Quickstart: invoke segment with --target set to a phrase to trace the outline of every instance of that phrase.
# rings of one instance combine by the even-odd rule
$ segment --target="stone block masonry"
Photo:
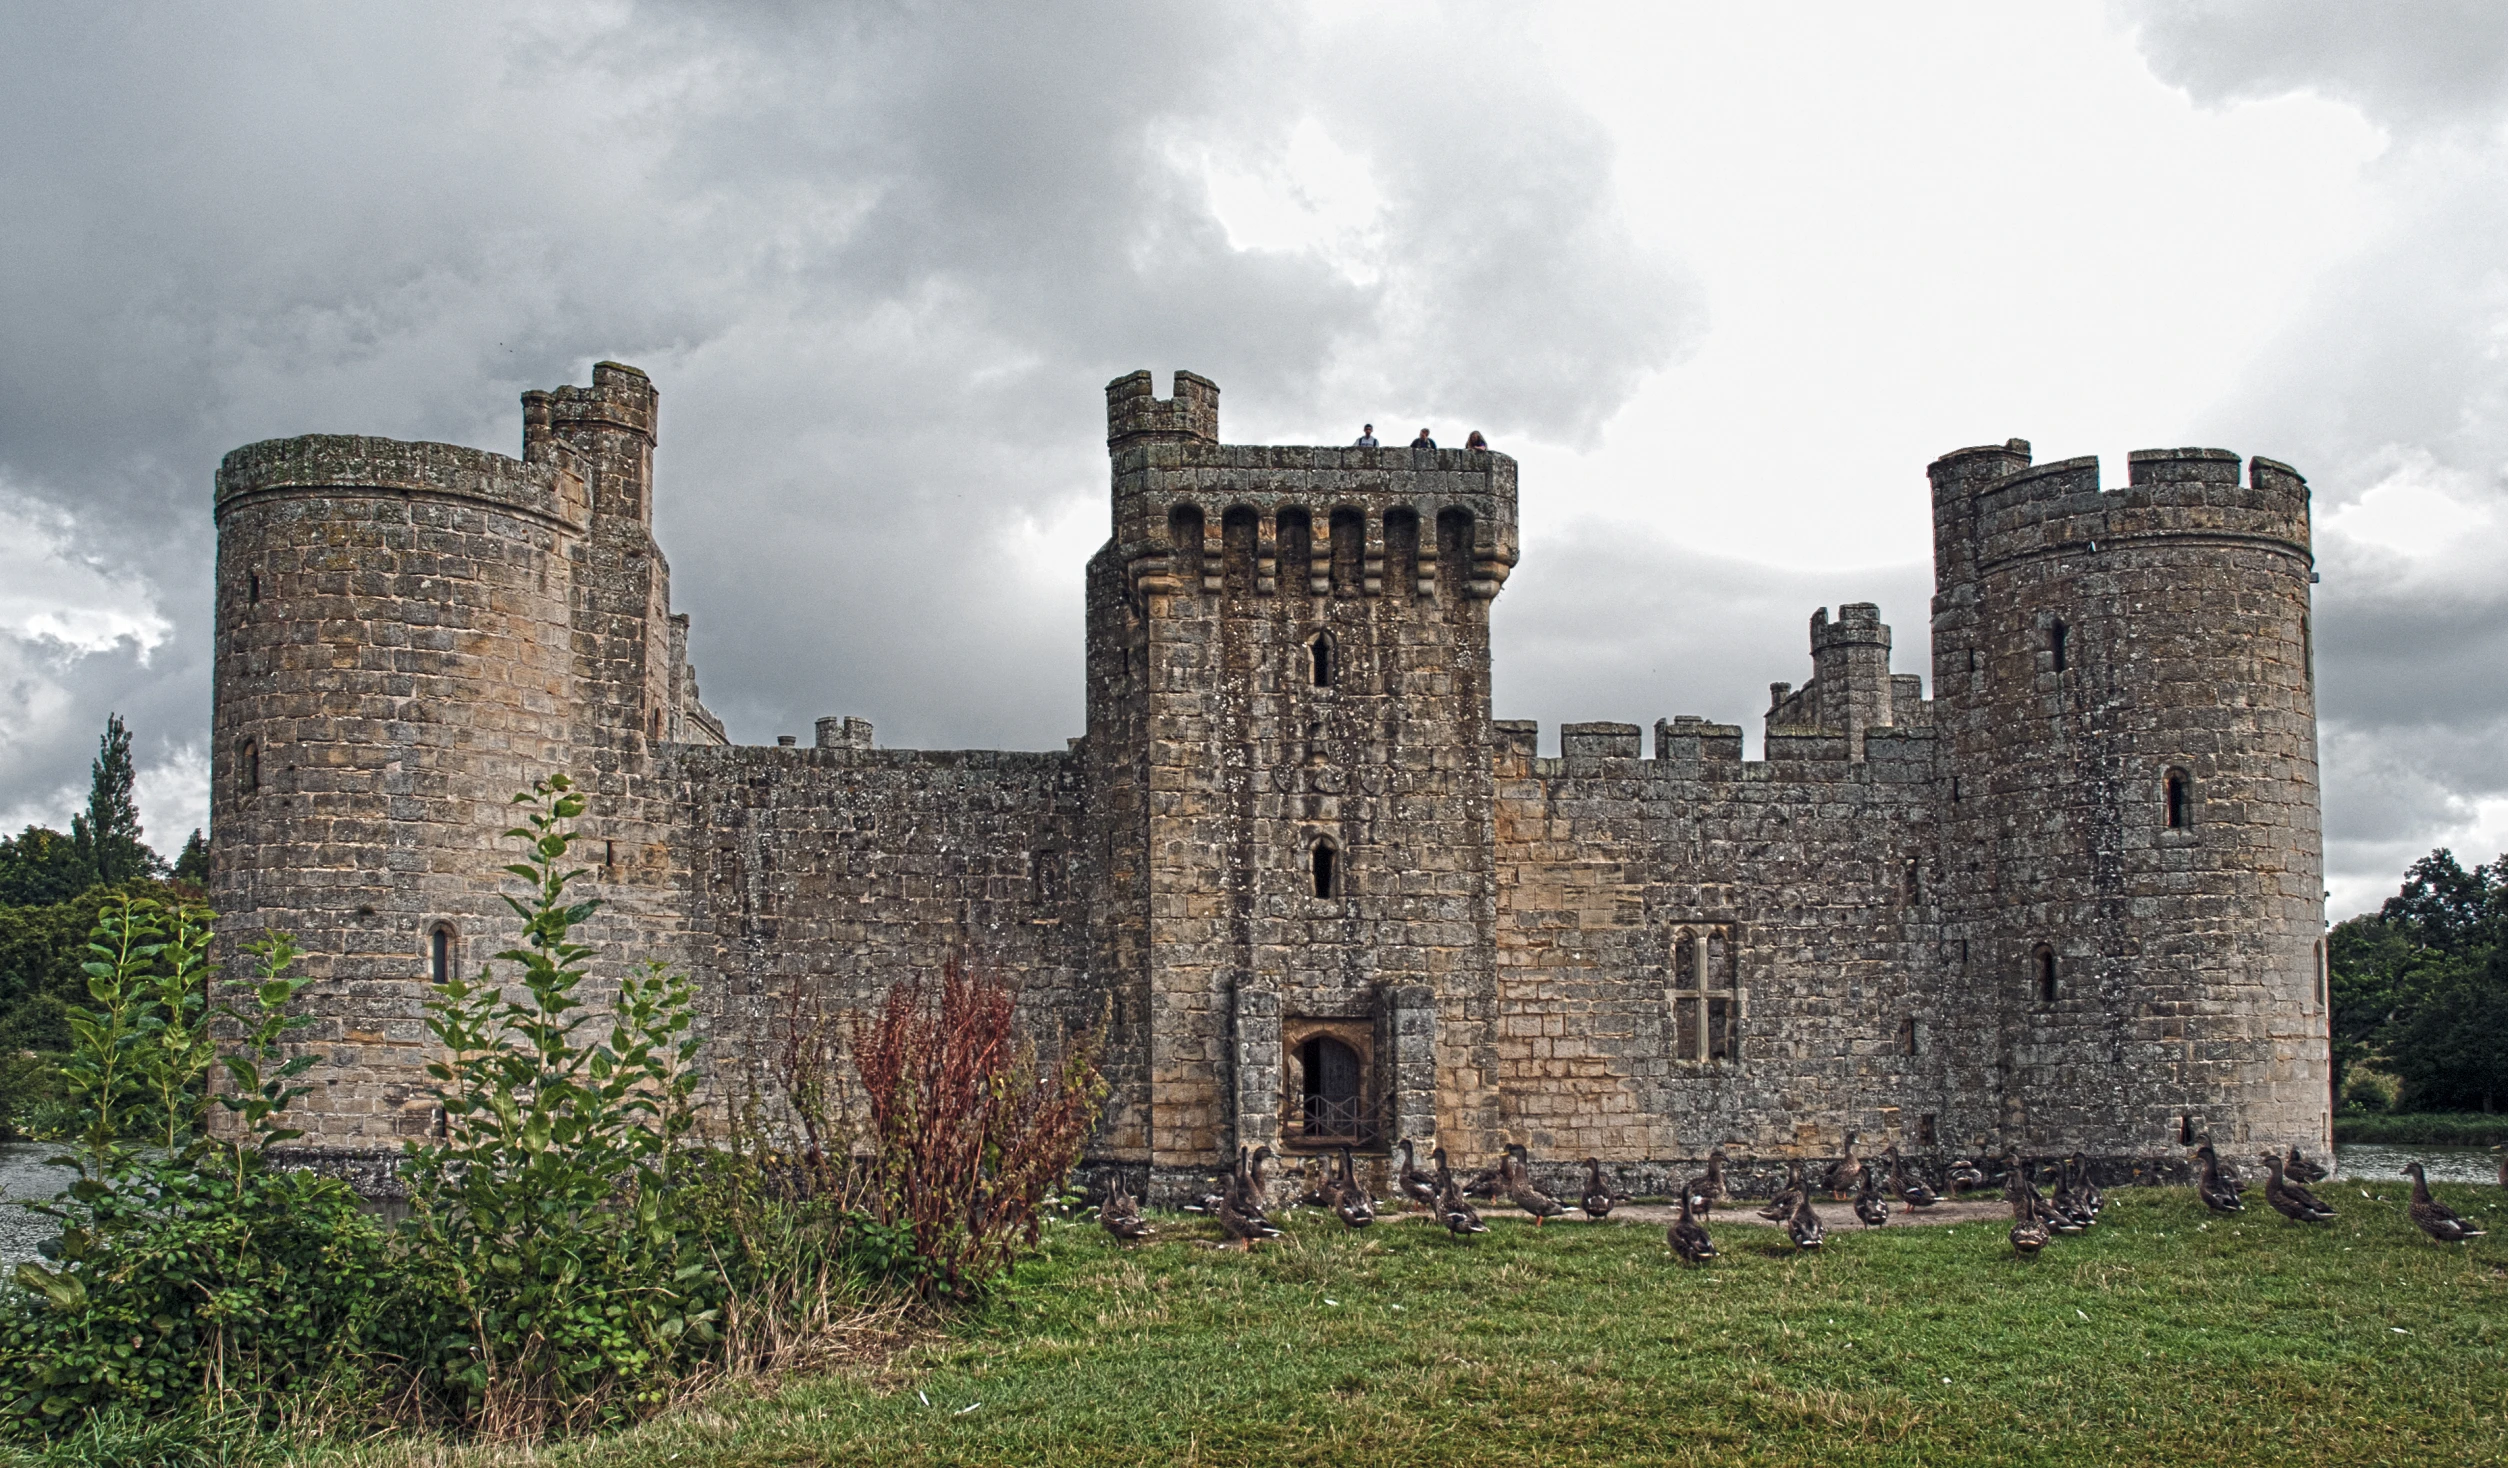
[[[893,984],[959,959],[1013,984],[1031,1030],[1049,1039],[1102,1024],[1112,1093],[1090,1157],[1166,1198],[1223,1169],[1241,1145],[1381,1155],[1405,1135],[1479,1162],[1512,1140],[1561,1163],[1598,1156],[1627,1184],[1679,1177],[1716,1145],[1767,1162],[1863,1149],[2085,1151],[2118,1176],[2165,1174],[2192,1137],[2243,1148],[2329,1143],[2306,486],[2288,467],[2201,448],[2138,452],[2115,490],[2090,459],[2036,466],[2024,442],[1950,453],[1931,467],[1936,539],[1932,682],[1891,668],[1891,631],[1870,603],[1813,614],[1808,681],[1772,684],[1762,760],[1744,760],[1742,729],[1699,717],[1562,727],[1559,758],[1540,758],[1537,728],[1490,717],[1490,615],[1517,557],[1517,465],[1501,453],[1224,445],[1217,384],[1180,372],[1167,399],[1146,372],[1107,386],[1111,535],[1087,568],[1086,734],[1053,753],[881,750],[867,720],[830,714],[807,746],[733,747],[702,702],[651,521],[660,398],[642,372],[603,362],[591,386],[525,395],[523,456],[332,435],[249,445],[221,466],[212,875],[229,934],[287,927],[314,953],[312,1148],[372,1160],[433,1125],[420,1006],[427,979],[510,944],[494,849],[512,791],[562,769],[592,784],[586,839],[608,962],[664,958],[698,979],[715,1106],[758,1091],[796,1024],[828,1044]]]

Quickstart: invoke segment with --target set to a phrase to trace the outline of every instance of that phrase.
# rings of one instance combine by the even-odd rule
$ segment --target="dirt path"
[[[1998,1196],[1976,1196],[1920,1210],[1894,1204],[1887,1227],[1948,1225],[2010,1218],[2010,1205]],[[1614,1209],[1605,1222],[1665,1227],[1677,1216],[1677,1206],[1665,1204],[1626,1204]],[[1757,1215],[1765,1200],[1749,1199],[1720,1206],[1707,1221],[1714,1226],[1741,1224],[1766,1228],[1779,1227]],[[1861,1231],[1864,1226],[1855,1218],[1851,1203],[1814,1199],[1814,1210],[1826,1230],[1837,1232]],[[1525,1218],[1525,1214],[1511,1206],[1483,1204],[1480,1211],[1487,1217]],[[1581,1210],[1573,1210],[1552,1226],[1582,1226],[1587,1222]]]

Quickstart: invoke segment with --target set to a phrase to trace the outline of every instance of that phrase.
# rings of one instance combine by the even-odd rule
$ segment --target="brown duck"
[[[1536,1228],[1543,1226],[1549,1217],[1562,1215],[1567,1209],[1557,1199],[1538,1188],[1530,1177],[1528,1151],[1520,1144],[1509,1144],[1508,1161],[1502,1164],[1506,1171],[1504,1190],[1508,1200],[1531,1216]]]
[[[2307,1223],[2326,1222],[2337,1216],[2335,1211],[2318,1199],[2303,1186],[2286,1178],[2286,1160],[2269,1152],[2261,1155],[2268,1174],[2263,1194],[2269,1206],[2291,1220]]]
[[[2015,1221],[2009,1233],[2010,1241],[2017,1252],[2024,1257],[2033,1257],[2050,1242],[2050,1232],[2044,1221],[2038,1217],[2035,1207],[2025,1195],[2011,1193],[2011,1204]]]
[[[1808,1193],[1803,1164],[1799,1159],[1789,1163],[1787,1186],[1759,1211],[1759,1217],[1776,1222],[1782,1222],[1792,1217],[1798,1204],[1806,1198]]]
[[[1107,1193],[1099,1211],[1099,1221],[1106,1232],[1115,1238],[1126,1242],[1141,1240],[1153,1231],[1141,1216],[1139,1202],[1128,1194],[1120,1177],[1109,1180]]]
[[[1828,1170],[1825,1182],[1833,1200],[1858,1191],[1866,1170],[1864,1164],[1855,1156],[1854,1149],[1859,1134],[1850,1130],[1846,1135],[1842,1157]]]
[[[1440,1147],[1432,1151],[1439,1195],[1436,1213],[1437,1219],[1457,1237],[1488,1232],[1487,1227],[1470,1203],[1450,1170],[1444,1150]]]
[[[1350,1147],[1340,1148],[1339,1171],[1334,1190],[1333,1210],[1345,1226],[1355,1229],[1371,1226],[1376,1220],[1375,1205],[1372,1195],[1357,1180]]]
[[[1887,1224],[1890,1216],[1888,1203],[1882,1195],[1876,1170],[1866,1168],[1861,1188],[1854,1202],[1853,1209],[1858,1220],[1866,1227],[1881,1227]]]
[[[1806,1251],[1818,1249],[1823,1245],[1825,1237],[1824,1228],[1814,1209],[1806,1189],[1799,1196],[1795,1212],[1786,1225],[1786,1233],[1797,1248]]]
[[[1941,1200],[1919,1174],[1912,1182],[1909,1178],[1904,1160],[1900,1155],[1896,1145],[1892,1144],[1885,1154],[1889,1166],[1890,1190],[1910,1208],[1926,1209],[1937,1205]]]
[[[2221,1168],[2214,1147],[2207,1141],[2199,1146],[2196,1153],[2198,1161],[2197,1192],[2207,1208],[2216,1213],[2235,1213],[2243,1211],[2241,1190],[2236,1181]]]
[[[2289,1148],[2284,1161],[2284,1171],[2288,1180],[2304,1185],[2325,1181],[2330,1174],[2327,1168],[2307,1157],[2293,1144]]]
[[[1580,1200],[1580,1206],[1590,1219],[1597,1220],[1605,1218],[1615,1206],[1627,1200],[1626,1196],[1613,1193],[1604,1182],[1598,1158],[1587,1157],[1588,1175],[1585,1189]]]
[[[1707,1231],[1694,1215],[1695,1196],[1685,1190],[1678,1217],[1667,1229],[1667,1242],[1684,1264],[1695,1265],[1715,1257],[1717,1251]]]
[[[1439,1190],[1435,1179],[1417,1169],[1413,1142],[1406,1138],[1400,1143],[1403,1159],[1397,1178],[1397,1191],[1407,1201],[1432,1211],[1437,1207]]]
[[[1726,1154],[1720,1147],[1710,1150],[1706,1172],[1687,1181],[1684,1186],[1685,1195],[1697,1200],[1698,1211],[1703,1215],[1710,1215],[1716,1202],[1727,1196],[1725,1177]]]
[[[2417,1160],[2407,1165],[2405,1172],[2413,1181],[2412,1198],[2408,1211],[2410,1217],[2429,1237],[2438,1242],[2466,1242],[2487,1233],[2430,1196],[2423,1164]]]

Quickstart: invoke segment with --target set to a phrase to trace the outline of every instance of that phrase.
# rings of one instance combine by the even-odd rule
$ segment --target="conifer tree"
[[[73,838],[100,883],[111,885],[159,873],[163,864],[141,839],[141,827],[133,796],[135,770],[131,756],[129,734],[117,712],[109,715],[97,758],[91,765],[91,788],[86,815],[73,818]]]
[[[196,827],[191,833],[174,864],[172,874],[175,880],[198,886],[205,886],[209,878],[209,852],[202,830]]]

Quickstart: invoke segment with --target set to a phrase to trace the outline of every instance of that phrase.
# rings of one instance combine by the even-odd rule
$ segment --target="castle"
[[[1600,1157],[1640,1184],[1725,1146],[1759,1157],[1834,1155],[1850,1134],[1924,1153],[1976,1144],[2155,1160],[2206,1134],[2228,1147],[2330,1144],[2308,489],[2290,467],[2203,448],[2132,453],[2126,485],[2103,489],[2095,458],[2034,465],[2025,442],[1956,450],[1930,466],[1936,559],[1930,700],[1870,604],[1812,616],[1809,681],[1774,685],[1761,761],[1744,760],[1741,728],[1700,718],[1566,725],[1545,759],[1533,724],[1491,719],[1489,615],[1517,557],[1516,463],[1496,452],[1224,445],[1215,384],[1182,371],[1164,400],[1145,371],[1107,387],[1112,532],[1086,572],[1086,734],[1057,753],[886,750],[859,718],[820,719],[813,745],[735,746],[702,704],[651,521],[658,396],[643,372],[601,362],[588,386],[524,394],[521,459],[456,446],[319,434],[240,447],[219,468],[212,892],[230,934],[286,928],[315,956],[307,1145],[354,1158],[431,1129],[423,982],[508,946],[499,841],[512,791],[562,769],[592,790],[586,842],[609,960],[662,957],[696,976],[714,1070],[758,1064],[792,1014],[854,1010],[954,953],[1015,985],[1026,1017],[1046,1029],[1107,1022],[1108,1107],[1090,1155],[1171,1197],[1253,1141],[1288,1151],[1434,1137],[1465,1159],[1520,1140],[1546,1158]]]

